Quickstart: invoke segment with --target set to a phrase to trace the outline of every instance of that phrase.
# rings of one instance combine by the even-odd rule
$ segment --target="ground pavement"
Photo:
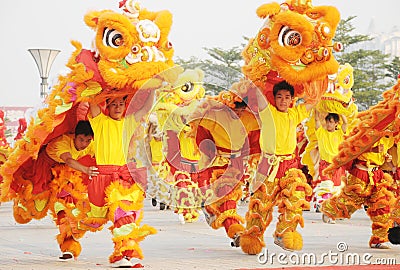
[[[231,248],[230,243],[223,230],[213,230],[206,224],[202,215],[197,223],[180,225],[178,218],[171,210],[161,211],[151,205],[150,200],[146,199],[143,224],[147,223],[158,230],[158,234],[147,237],[141,244],[145,258],[140,263],[147,269],[255,269],[276,268],[307,269],[308,267],[319,266],[316,270],[338,270],[344,268],[349,270],[380,269],[400,269],[400,260],[400,246],[393,246],[388,250],[369,249],[368,244],[371,231],[370,222],[364,210],[357,211],[350,220],[341,220],[334,224],[324,224],[321,219],[321,214],[308,212],[304,212],[305,222],[305,228],[298,230],[302,233],[304,240],[304,246],[302,251],[293,253],[284,250],[273,244],[272,234],[275,227],[277,214],[274,212],[274,219],[265,234],[266,248],[261,255],[249,255],[243,254],[240,248]],[[58,262],[57,257],[61,254],[55,239],[57,229],[49,217],[23,225],[17,223],[13,220],[11,203],[3,203],[0,207],[0,269],[110,269],[108,258],[112,251],[112,244],[109,230],[106,228],[96,233],[88,233],[81,241],[83,250],[79,259],[71,262]],[[244,205],[239,208],[240,214],[244,214],[248,205]]]

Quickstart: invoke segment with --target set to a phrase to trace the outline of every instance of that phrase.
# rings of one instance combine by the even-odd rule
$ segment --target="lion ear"
[[[258,7],[256,12],[258,17],[264,19],[269,16],[278,14],[280,11],[280,4],[276,2],[271,3],[265,4],[264,4],[259,7]]]
[[[94,29],[96,28],[98,24],[98,20],[100,16],[104,11],[91,11],[87,13],[86,14],[84,17],[84,21],[90,28]]]
[[[203,80],[205,75],[204,71],[199,68],[195,68],[195,70],[198,76],[199,76],[199,80],[203,81],[201,80]]]

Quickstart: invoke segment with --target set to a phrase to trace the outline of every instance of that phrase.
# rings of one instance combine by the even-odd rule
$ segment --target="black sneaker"
[[[157,201],[156,198],[152,198],[151,200],[152,206],[156,207],[155,206],[157,205]]]
[[[61,261],[65,262],[73,260],[74,258],[73,254],[70,252],[64,252],[63,251],[62,256],[59,257],[59,261]]]
[[[165,210],[166,206],[166,204],[161,202],[160,203],[160,210]]]
[[[240,235],[236,234],[232,239],[231,243],[231,247],[240,247]]]

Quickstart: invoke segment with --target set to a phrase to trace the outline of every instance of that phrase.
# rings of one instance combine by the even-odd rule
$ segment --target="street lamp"
[[[34,59],[39,70],[40,76],[42,80],[41,83],[40,96],[43,102],[47,95],[48,82],[47,81],[51,67],[55,58],[61,50],[47,49],[29,49],[28,51],[30,52]]]

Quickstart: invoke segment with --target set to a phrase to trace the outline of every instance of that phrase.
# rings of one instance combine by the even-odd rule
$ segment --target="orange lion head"
[[[245,61],[243,69],[244,74],[263,90],[267,81],[273,77],[277,77],[285,80],[294,86],[302,86],[313,81],[327,81],[327,74],[336,74],[339,65],[333,55],[333,50],[340,51],[342,47],[340,43],[333,43],[333,38],[340,19],[340,15],[337,9],[331,6],[321,6],[313,7],[310,0],[289,0],[282,4],[275,3],[264,4],[257,9],[257,16],[267,19],[255,38],[251,39],[242,54]]]

